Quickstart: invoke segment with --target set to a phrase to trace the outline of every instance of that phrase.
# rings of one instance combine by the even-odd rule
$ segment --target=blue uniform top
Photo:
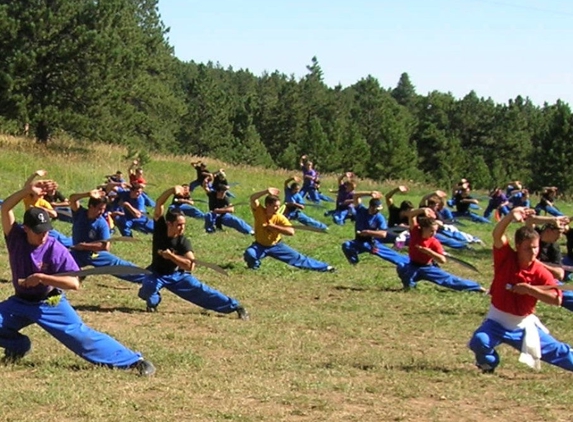
[[[370,214],[367,207],[361,204],[356,207],[355,222],[355,231],[372,230],[387,230],[387,224],[386,220],[384,216],[378,212],[374,214]]]
[[[284,202],[285,204],[291,203],[295,203],[304,205],[305,203],[303,196],[300,193],[300,191],[296,193],[292,193],[292,191],[288,189],[285,189],[285,198]],[[286,205],[286,210],[284,214],[289,219],[300,209],[293,207],[289,207]]]
[[[110,239],[111,235],[108,223],[104,220],[103,216],[99,216],[95,219],[89,220],[87,209],[81,207],[72,213],[73,222],[72,225],[72,234],[73,244],[77,244],[82,242],[105,241]]]
[[[140,195],[136,198],[130,198],[130,191],[119,192],[118,195],[120,203],[122,202],[126,202],[132,205],[134,208],[143,213],[146,213],[147,211],[145,207],[145,200],[143,196],[144,195]],[[124,216],[128,219],[136,218],[132,214],[126,211]]]

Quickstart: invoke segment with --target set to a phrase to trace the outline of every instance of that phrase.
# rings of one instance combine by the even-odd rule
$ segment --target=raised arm
[[[401,185],[397,187],[386,193],[385,197],[385,201],[388,208],[390,208],[393,204],[393,198],[392,200],[393,195],[397,193],[398,192],[404,193],[408,191],[408,187]]]
[[[173,195],[186,195],[190,192],[188,186],[177,185],[166,190],[158,197],[156,201],[156,205],[154,211],[154,220],[158,220],[164,214],[165,208],[165,204],[169,198]]]
[[[30,177],[26,182],[22,189],[12,194],[6,198],[0,208],[2,219],[2,225],[3,231],[6,236],[10,233],[12,227],[15,221],[15,218],[13,208],[29,194],[36,194],[41,195],[52,188],[55,184],[55,182],[50,180],[43,180],[33,181],[34,177]]]
[[[30,185],[36,177],[42,177],[46,176],[47,172],[44,170],[40,170],[42,169],[38,170],[37,170],[29,176],[27,180],[25,181],[24,186]]]
[[[266,189],[255,193],[250,196],[250,205],[252,209],[255,209],[259,204],[259,198],[260,198],[266,195],[273,195],[277,196],[280,194],[280,190],[276,188],[272,187],[270,187]]]
[[[527,208],[521,207],[514,208],[497,223],[492,232],[493,242],[493,246],[496,248],[500,248],[504,246],[508,241],[506,234],[505,235],[507,228],[512,221],[522,222],[527,220],[531,216],[535,213],[535,210]]]
[[[421,207],[423,208],[418,208],[407,211],[405,214],[408,218],[410,228],[414,227],[418,224],[417,219],[420,216],[424,216],[430,218],[436,219],[436,215],[433,209]]]
[[[284,181],[283,186],[285,191],[289,189],[289,183],[293,181],[297,183],[300,183],[300,178],[295,176],[293,176],[288,178]]]
[[[443,199],[447,197],[447,195],[444,191],[440,190],[436,190],[436,191],[424,195],[420,201],[420,207],[425,207],[427,204],[428,199],[434,196],[437,196]]]
[[[72,211],[77,211],[80,207],[80,200],[84,198],[94,197],[95,198],[101,198],[105,197],[106,193],[105,191],[99,189],[95,189],[88,192],[79,193],[75,193],[70,196],[69,200]]]
[[[540,216],[532,214],[525,220],[525,224],[530,227],[534,227],[537,225],[542,225],[550,223],[554,223],[563,228],[570,223],[570,218],[567,216]]]
[[[378,191],[357,191],[359,192],[354,192],[353,197],[353,203],[356,207],[357,206],[361,204],[361,198],[366,196],[370,196],[375,199],[379,199],[382,198],[382,194]]]

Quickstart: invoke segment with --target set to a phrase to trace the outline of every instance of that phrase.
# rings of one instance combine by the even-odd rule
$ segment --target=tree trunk
[[[45,121],[42,121],[37,124],[35,131],[35,135],[36,141],[39,144],[47,144],[49,139],[50,139],[50,134],[48,126]]]

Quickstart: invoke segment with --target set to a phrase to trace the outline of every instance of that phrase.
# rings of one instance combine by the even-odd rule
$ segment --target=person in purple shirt
[[[25,212],[22,225],[16,223],[13,208],[25,197],[31,193],[42,193],[53,185],[53,181],[40,180],[35,182],[27,182],[21,190],[14,193],[5,200],[1,209],[2,226],[9,255],[15,294],[4,301],[0,303],[0,347],[4,348],[4,362],[16,362],[31,351],[31,338],[19,332],[24,328],[35,323],[80,357],[94,364],[115,368],[125,369],[134,368],[143,376],[155,374],[155,367],[140,354],[129,349],[108,335],[94,330],[86,325],[67,300],[63,290],[79,290],[80,284],[77,276],[60,274],[80,270],[67,249],[47,234],[52,227],[47,211],[34,206]]]
[[[318,174],[314,168],[314,165],[312,161],[309,161],[307,156],[303,155],[300,161],[300,165],[303,175],[303,180],[302,187],[300,191],[303,198],[307,196],[311,201],[316,203],[320,202],[316,188],[315,182],[318,178]]]
[[[336,201],[336,209],[331,212],[325,213],[325,215],[332,215],[334,223],[338,225],[343,225],[347,219],[353,220],[355,212],[353,197],[354,191],[356,187],[356,183],[354,180],[354,175],[352,172],[348,172],[338,177],[338,187]]]
[[[483,215],[485,219],[489,219],[492,213],[497,210],[500,218],[508,214],[510,210],[509,209],[509,202],[507,196],[504,194],[502,188],[496,187],[491,193],[488,205],[485,210]]]

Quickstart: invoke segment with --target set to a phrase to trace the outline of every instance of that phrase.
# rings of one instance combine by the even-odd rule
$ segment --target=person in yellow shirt
[[[262,191],[253,194],[250,198],[250,204],[254,219],[254,232],[255,241],[244,251],[244,259],[247,264],[248,268],[255,269],[259,268],[262,259],[267,255],[298,268],[306,269],[323,272],[334,272],[334,267],[306,256],[293,249],[282,242],[282,236],[293,236],[295,231],[290,222],[284,215],[278,212],[281,205],[279,196],[280,191],[276,188],[270,187]],[[263,206],[258,200],[266,195]]]
[[[23,204],[26,211],[33,207],[42,208],[48,214],[51,219],[55,219],[58,215],[50,203],[44,197],[47,191],[43,191],[40,193],[36,192],[32,192],[23,198]],[[49,232],[49,236],[54,238],[59,242],[68,248],[72,246],[73,242],[72,238],[67,236],[60,232],[52,228]],[[44,170],[38,170],[29,177],[25,183],[25,185],[29,185],[37,177],[43,177],[48,173]]]

